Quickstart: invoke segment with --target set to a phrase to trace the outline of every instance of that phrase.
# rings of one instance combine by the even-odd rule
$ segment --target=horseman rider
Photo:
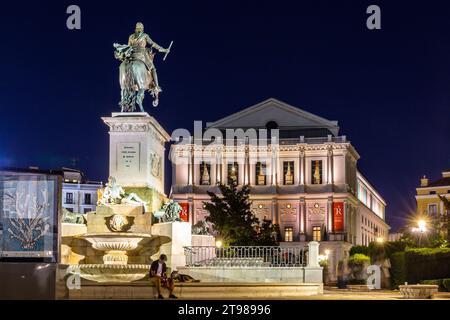
[[[151,47],[163,53],[169,52],[169,50],[162,47],[156,43],[150,38],[148,34],[144,33],[144,25],[139,22],[136,24],[135,33],[129,36],[128,46],[132,46],[133,50],[132,58],[142,61],[146,65],[147,69],[151,72],[156,92],[161,92],[162,90],[159,85],[158,80],[156,69],[153,63],[153,57],[151,56],[152,52]],[[147,43],[150,47],[150,49],[146,49]]]

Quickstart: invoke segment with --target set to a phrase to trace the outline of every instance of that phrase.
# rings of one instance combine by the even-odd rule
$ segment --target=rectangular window
[[[90,204],[88,205],[92,204],[91,201],[92,201],[91,198],[91,194],[89,193],[85,193],[84,196],[84,204]]]
[[[428,207],[428,214],[431,215],[437,215],[438,210],[437,208],[437,204],[429,204]]]
[[[283,184],[286,185],[293,185],[294,183],[294,161],[284,161],[283,164]]]
[[[73,204],[73,193],[66,193],[66,199],[65,203],[68,204]]]
[[[258,162],[256,163],[255,172],[255,184],[258,185],[266,185],[266,164],[262,162]]]
[[[237,162],[232,162],[234,163],[228,163],[227,177],[227,181],[228,185],[236,184],[237,186],[238,182],[239,172],[239,167]]]
[[[93,211],[89,208],[84,208],[84,214],[89,213],[87,212]]]
[[[285,227],[285,232],[284,241],[288,242],[292,242],[293,240],[293,228],[291,227]]]
[[[314,226],[313,229],[313,241],[321,241],[321,227],[319,226]]]
[[[210,164],[205,162],[201,162],[200,165],[200,184],[203,185],[211,185],[211,166]]]
[[[323,179],[322,176],[322,160],[313,160],[311,163],[311,178],[312,184],[322,184]]]

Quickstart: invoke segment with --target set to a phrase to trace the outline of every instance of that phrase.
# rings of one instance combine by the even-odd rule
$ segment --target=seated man
[[[161,293],[161,287],[163,286],[169,290],[169,298],[177,299],[177,297],[173,294],[174,286],[174,282],[172,278],[167,278],[166,272],[167,270],[166,262],[168,257],[164,254],[162,254],[159,259],[155,261],[151,264],[150,271],[150,279],[154,282],[158,295],[158,299],[164,299]]]

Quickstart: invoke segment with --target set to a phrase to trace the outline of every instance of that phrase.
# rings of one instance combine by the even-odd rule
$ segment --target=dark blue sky
[[[125,43],[136,22],[142,21],[151,37],[165,47],[174,39],[173,51],[164,63],[159,55],[156,62],[163,92],[158,109],[151,108],[149,97],[145,100],[146,108],[169,132],[178,127],[192,128],[193,120],[212,121],[270,97],[274,97],[326,118],[339,121],[342,134],[346,134],[361,155],[358,167],[388,201],[387,220],[395,228],[403,223],[405,216],[415,209],[414,191],[422,174],[438,179],[441,170],[450,167],[450,5],[444,1],[261,1],[242,1],[131,1],[126,9],[122,3],[91,1],[46,1],[3,3],[0,16],[0,112],[0,165],[23,166],[37,165],[43,168],[71,166],[71,158],[79,158],[78,165],[92,179],[106,180],[108,172],[108,130],[99,118],[116,111],[119,98],[118,61],[113,58],[113,42]],[[70,32],[66,27],[66,7],[71,4],[80,5],[82,13],[82,30]],[[366,7],[377,3],[382,9],[382,30],[371,31],[366,28]]]

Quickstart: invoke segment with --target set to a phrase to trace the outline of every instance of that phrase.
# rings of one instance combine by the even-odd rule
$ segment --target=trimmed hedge
[[[393,287],[397,287],[405,282],[412,284],[419,283],[425,280],[438,281],[441,279],[445,279],[445,286],[442,280],[441,288],[445,288],[450,286],[450,282],[448,278],[450,277],[450,248],[416,248],[412,249],[406,249],[405,252],[396,252],[391,255],[391,279]]]
[[[445,278],[447,279],[443,279],[425,280],[421,281],[421,284],[434,285],[438,285],[439,287],[439,291],[450,291],[450,278]]]
[[[450,278],[446,278],[448,279],[443,279],[442,283],[444,288],[448,291],[450,292]]]
[[[423,280],[428,280],[448,278],[450,277],[450,248],[416,248],[414,249],[407,249],[405,252],[405,262],[407,269],[407,281],[413,283],[417,283]]]
[[[405,261],[405,253],[403,252],[397,252],[392,254],[390,258],[391,268],[390,273],[391,271],[391,279],[392,287],[396,289],[399,285],[403,285],[407,280],[406,268]]]
[[[355,246],[351,247],[351,248],[349,253],[351,257],[352,256],[356,254],[362,254],[368,256],[369,256],[369,248],[366,246]]]

